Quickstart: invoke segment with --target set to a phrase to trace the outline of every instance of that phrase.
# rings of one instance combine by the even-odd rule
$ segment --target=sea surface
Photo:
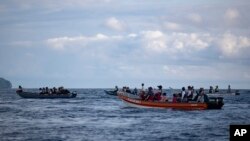
[[[115,96],[108,95],[104,93],[104,89],[69,89],[72,91],[77,91],[77,97],[72,99],[25,99],[20,97],[15,93],[15,89],[9,90],[0,90],[0,141],[6,141],[10,140],[19,141],[30,141],[51,140],[55,141],[59,140],[66,141],[124,141],[122,140],[131,141],[169,141],[173,140],[182,141],[182,140],[199,141],[203,140],[210,141],[229,141],[229,124],[250,124],[250,90],[240,90],[240,96],[228,96],[224,97],[225,104],[221,110],[195,110],[191,111],[185,110],[160,109],[144,108],[135,108],[129,107]],[[32,88],[30,91],[34,91]]]

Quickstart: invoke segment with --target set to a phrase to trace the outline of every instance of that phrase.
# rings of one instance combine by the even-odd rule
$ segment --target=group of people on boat
[[[209,93],[218,93],[219,92],[219,88],[217,84],[215,87],[215,89],[213,89],[213,86],[210,86],[209,89]],[[229,86],[230,88],[230,85]]]
[[[218,85],[214,87],[216,88],[214,90],[212,85],[211,87],[210,85],[209,92],[210,93],[218,93],[219,92],[219,88]],[[228,85],[227,93],[231,93],[232,92],[231,87],[232,86]]]
[[[188,86],[186,91],[185,87],[182,87],[182,91],[181,93],[177,93],[173,94],[172,102],[175,103],[181,102],[184,103],[192,102],[205,103],[209,102],[209,99],[207,95],[205,94],[204,89],[205,88],[200,88],[199,91],[196,91],[196,96],[195,94],[195,90],[193,86]]]
[[[63,88],[65,87],[60,86],[62,87],[55,88],[57,87],[49,88],[47,87],[39,88],[40,94],[66,94],[70,93],[69,90],[65,89]]]
[[[172,99],[172,101],[168,98],[166,92],[163,92],[163,88],[162,85],[157,86],[157,89],[151,88],[153,87],[147,87],[149,88],[145,90],[144,88],[144,84],[142,82],[142,87],[140,91],[138,92],[139,91],[135,88],[133,91],[128,88],[130,87],[123,87],[122,91],[128,93],[137,95],[141,98],[140,99],[147,101],[153,101],[166,102],[170,101],[174,103],[183,102],[181,103],[190,102],[198,102],[202,103],[210,101],[209,100],[208,96],[205,94],[204,89],[205,88],[201,88],[197,91],[195,96],[195,90],[193,86],[188,86],[187,89],[184,87],[183,86],[180,93],[174,93]]]
[[[158,87],[157,85],[158,89],[153,89],[152,87],[148,87],[147,91],[144,90],[144,83],[142,86],[142,91],[140,91],[139,95],[142,100],[151,101],[155,101],[164,102],[168,101],[166,94],[167,93],[163,93],[163,88],[160,84]]]
[[[194,92],[194,87],[192,86],[188,86],[186,91],[185,87],[182,87],[182,89],[181,93],[177,93],[173,94],[173,97],[172,102],[176,103],[177,102],[186,102],[191,101],[193,100]]]

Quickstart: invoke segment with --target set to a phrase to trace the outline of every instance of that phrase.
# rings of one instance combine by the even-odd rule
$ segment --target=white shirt
[[[182,91],[182,100],[184,97],[186,92],[184,91]]]

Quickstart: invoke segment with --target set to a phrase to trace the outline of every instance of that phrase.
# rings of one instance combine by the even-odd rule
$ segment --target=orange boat
[[[214,109],[221,109],[224,104],[223,102],[223,98],[221,97],[210,97],[208,103],[199,103],[195,102],[187,103],[179,103],[167,102],[151,101],[147,101],[137,98],[128,96],[132,94],[128,94],[125,92],[118,92],[118,97],[122,100],[129,105],[133,107],[137,107],[154,108],[169,108],[176,109],[193,110],[197,110]]]

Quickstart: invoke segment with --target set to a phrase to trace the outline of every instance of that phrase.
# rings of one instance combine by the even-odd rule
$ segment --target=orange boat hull
[[[142,107],[155,108],[169,108],[176,109],[193,110],[204,110],[208,107],[206,103],[180,103],[164,102],[159,102],[147,101],[131,98],[127,96],[122,94],[123,93],[118,93],[118,97],[128,104],[131,105],[138,107]]]

